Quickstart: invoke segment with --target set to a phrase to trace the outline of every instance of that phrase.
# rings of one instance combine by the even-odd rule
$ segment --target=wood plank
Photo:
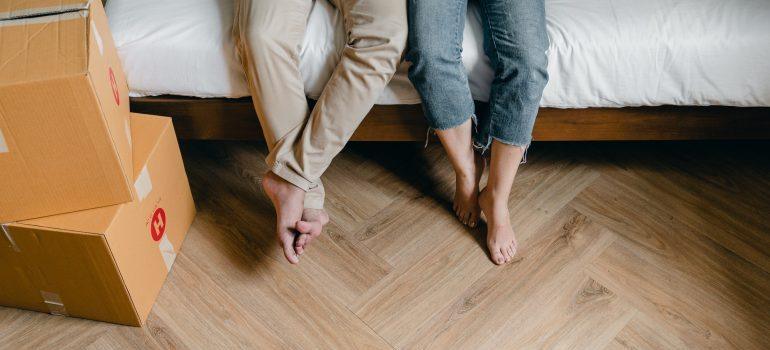
[[[590,276],[620,294],[641,312],[651,317],[659,324],[670,330],[690,348],[727,349],[745,349],[762,347],[742,347],[740,343],[761,341],[758,334],[748,328],[736,332],[731,326],[725,327],[713,320],[726,313],[721,311],[717,316],[714,310],[694,306],[689,299],[695,297],[702,297],[702,294],[692,295],[696,290],[690,290],[684,295],[680,294],[686,288],[679,288],[675,282],[662,285],[659,281],[672,281],[670,276],[658,267],[647,267],[648,262],[640,258],[620,244],[616,244],[599,257],[588,270]],[[737,334],[743,334],[745,339],[726,339]],[[678,288],[674,291],[669,293],[668,288]],[[645,271],[638,271],[643,267]]]
[[[532,335],[543,348],[556,349],[600,349],[615,340],[618,333],[627,326],[628,322],[637,315],[637,310],[618,295],[591,278],[584,278],[583,283],[561,309],[553,314],[553,318],[541,324],[541,330]],[[508,342],[508,346],[515,347],[515,343]]]
[[[621,330],[613,341],[604,350],[637,350],[684,349],[689,349],[685,344],[675,333],[668,329],[652,318],[643,313],[638,312],[628,324]]]
[[[309,260],[304,260],[300,268],[295,268],[286,263],[278,246],[273,239],[263,241],[268,243],[246,247],[217,235],[205,234],[214,230],[222,230],[221,226],[210,221],[211,217],[198,218],[207,223],[198,225],[206,230],[191,231],[187,239],[188,249],[184,252],[190,259],[196,261],[203,271],[232,298],[239,301],[239,307],[256,318],[287,344],[287,348],[390,349],[389,345],[384,341],[333,296],[336,291],[330,288],[317,285],[306,275],[318,267]],[[270,237],[273,229],[265,233],[257,232],[252,233]]]
[[[541,108],[533,133],[534,139],[538,141],[637,140],[749,139],[770,139],[770,108],[726,107],[717,106],[701,107],[679,106],[659,106],[654,107],[598,108],[572,109]],[[178,137],[188,139],[227,139],[250,140],[262,139],[262,134],[250,98],[232,99],[215,98],[205,99],[175,96],[131,98],[131,109],[135,112],[169,116],[173,117]],[[424,141],[427,128],[420,105],[376,105],[353,136],[353,141]],[[483,110],[485,105],[479,103],[478,109]]]
[[[647,305],[647,311],[661,307],[674,309],[691,323],[700,323],[708,339],[710,333],[723,334],[726,344],[738,348],[761,348],[768,345],[766,340],[750,337],[737,336],[731,329],[737,327],[742,329],[741,333],[760,334],[770,328],[770,314],[765,312],[770,304],[770,275],[764,270],[737,256],[698,231],[691,228],[672,212],[664,195],[656,193],[646,186],[630,186],[615,176],[604,176],[585,190],[571,203],[573,207],[621,235],[624,239],[618,243],[604,264],[597,263],[592,270],[603,277],[596,279],[615,291],[621,285],[625,295]]]
[[[480,276],[493,267],[486,255],[474,238],[467,234],[447,232],[447,237],[439,241],[417,261],[412,265],[402,265],[402,269],[388,276],[372,287],[369,293],[362,295],[353,309],[360,318],[396,348],[403,348],[406,341],[417,336],[421,325],[432,318],[435,313],[447,306],[464,290],[474,282],[473,276]]]
[[[166,330],[173,330],[174,337],[173,341],[164,336],[158,341],[171,348],[286,348],[287,344],[265,324],[251,313],[241,308],[239,303],[217,284],[186,255],[183,253],[178,255],[166,287],[159,296],[152,310],[154,317],[149,324],[157,330],[160,324]]]
[[[615,349],[768,348],[770,289],[767,210],[770,206],[770,142],[608,143],[537,143],[529,152],[529,162],[520,169],[509,203],[521,247],[514,263],[500,268],[487,261],[482,230],[469,230],[458,223],[449,209],[455,178],[440,144],[353,142],[339,155],[324,178],[331,199],[327,203],[332,221],[326,233],[313,242],[297,267],[286,264],[273,235],[273,208],[260,189],[266,148],[259,142],[184,141],[181,149],[199,212],[176,263],[143,329],[0,307],[0,349],[271,348],[354,348],[517,349],[566,348]]]
[[[500,268],[491,268],[468,287],[459,292],[452,302],[434,313],[429,322],[422,322],[411,337],[397,340],[409,348],[455,349],[538,348],[544,343],[539,338],[543,331],[542,325],[546,324],[572,299],[574,294],[587,279],[580,273],[590,261],[612,242],[615,236],[570,209],[566,208],[554,216],[550,224],[544,226],[538,232],[520,241],[521,247],[516,263]],[[406,310],[399,318],[408,319],[415,316]]]
[[[617,191],[630,191],[653,203],[668,203],[660,208],[690,230],[705,236],[770,273],[770,222],[757,213],[770,213],[770,204],[767,200],[770,196],[770,162],[751,162],[751,155],[732,152],[719,144],[699,143],[684,147],[712,156],[706,157],[693,157],[681,152],[670,152],[675,161],[657,159],[656,153],[668,151],[664,145],[651,146],[644,150],[633,149],[617,159],[613,159],[614,164],[603,171],[604,178],[612,178],[615,184],[626,184],[623,189],[616,187]]]

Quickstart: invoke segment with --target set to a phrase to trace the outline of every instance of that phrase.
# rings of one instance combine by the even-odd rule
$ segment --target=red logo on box
[[[117,84],[114,73],[111,67],[109,67],[108,70],[108,75],[113,94],[113,96],[117,105],[120,105],[120,97]]]
[[[158,207],[155,211],[152,217],[152,220],[150,226],[151,235],[154,241],[159,241],[162,237],[165,232],[166,226],[166,214],[163,208]]]

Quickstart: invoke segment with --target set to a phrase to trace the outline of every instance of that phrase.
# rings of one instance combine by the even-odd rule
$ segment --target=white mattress
[[[770,106],[770,0],[546,0],[547,28],[550,39],[549,68],[550,80],[544,92],[541,106],[570,108],[585,107],[610,107],[669,104],[690,105]],[[109,0],[106,7],[111,27],[133,96],[170,94],[203,97],[241,97],[249,94],[237,59],[231,35],[233,0]],[[301,51],[301,66],[307,96],[319,97],[345,43],[341,15],[325,0],[314,0],[315,4],[308,20],[308,29]],[[482,33],[476,6],[472,3],[468,16],[463,45],[463,61],[468,73],[473,96],[478,100],[487,101],[492,74],[488,60],[482,50]],[[410,104],[419,102],[418,95],[405,76],[406,65],[402,65],[400,72],[380,97],[378,104]]]

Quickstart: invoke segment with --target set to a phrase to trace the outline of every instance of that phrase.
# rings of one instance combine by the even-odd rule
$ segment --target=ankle
[[[469,183],[476,180],[473,172],[468,170],[459,171],[455,170],[456,181],[459,183]]]
[[[270,171],[267,171],[263,177],[262,181],[262,185],[264,189],[268,194],[285,195],[289,195],[297,193],[301,193],[304,198],[304,191],[300,188],[294,185],[281,177]]]
[[[508,212],[508,194],[503,194],[497,193],[493,190],[489,188],[484,188],[481,199],[486,205],[490,211],[499,211]]]
[[[467,160],[460,165],[454,168],[456,177],[458,179],[467,180],[471,180],[476,178],[477,169],[478,165],[473,155],[470,155]]]

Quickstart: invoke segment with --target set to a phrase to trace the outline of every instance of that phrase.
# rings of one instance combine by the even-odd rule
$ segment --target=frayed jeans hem
[[[490,148],[493,140],[497,140],[499,142],[503,144],[520,148],[523,150],[523,154],[521,164],[527,163],[527,154],[529,149],[531,145],[532,139],[525,143],[519,143],[510,141],[494,136],[488,136],[486,144],[483,144],[475,140],[473,142],[473,147],[484,156]]]
[[[424,147],[425,147],[429,144],[430,136],[431,132],[449,130],[457,127],[465,123],[469,119],[471,119],[474,127],[474,132],[477,132],[478,128],[478,120],[475,114],[471,113],[468,117],[461,120],[457,122],[451,123],[446,126],[442,125],[442,126],[429,125],[427,129]]]

